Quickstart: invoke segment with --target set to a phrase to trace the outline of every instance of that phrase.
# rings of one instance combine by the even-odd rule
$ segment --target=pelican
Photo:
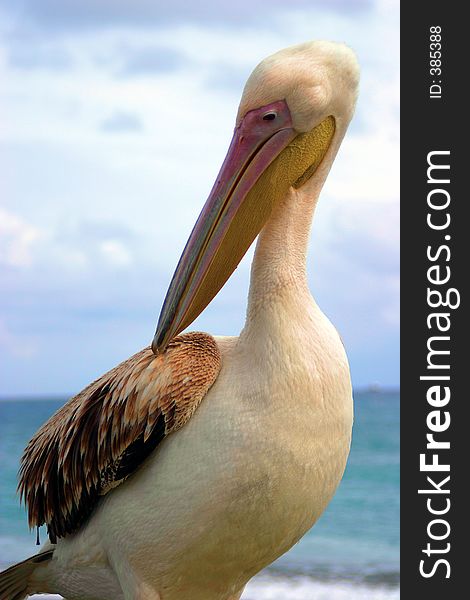
[[[315,41],[287,48],[263,60],[254,70],[244,88],[231,144],[218,176],[179,261],[164,302],[152,344],[108,372],[70,400],[44,424],[29,443],[21,461],[19,489],[28,508],[30,527],[47,526],[48,539],[39,553],[0,574],[0,600],[20,600],[34,593],[57,593],[70,600],[239,600],[249,579],[292,547],[315,523],[331,499],[343,475],[349,451],[353,417],[351,385],[347,358],[339,335],[313,299],[307,285],[306,260],[309,232],[318,197],[352,116],[357,94],[359,72],[354,53],[343,44]],[[246,322],[239,337],[216,337],[200,332],[182,333],[214,298],[258,235],[251,273]]]

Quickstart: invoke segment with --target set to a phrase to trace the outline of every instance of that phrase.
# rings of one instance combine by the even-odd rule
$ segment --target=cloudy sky
[[[205,200],[227,149],[243,84],[254,66],[265,56],[285,46],[311,39],[343,40],[357,52],[363,70],[357,114],[324,189],[313,228],[309,260],[310,285],[320,305],[339,329],[349,353],[354,385],[398,385],[398,341],[399,295],[398,230],[399,57],[398,0],[256,0],[206,0],[199,2],[149,0],[0,0],[0,325],[0,395],[72,393],[151,341],[165,291],[184,243]],[[237,334],[243,325],[251,252],[213,303],[192,327],[219,334]]]

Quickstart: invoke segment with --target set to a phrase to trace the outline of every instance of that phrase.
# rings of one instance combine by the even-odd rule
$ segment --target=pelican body
[[[307,285],[306,260],[309,231],[319,194],[353,113],[358,86],[358,68],[353,53],[345,46],[328,42],[310,42],[280,51],[260,63],[247,82],[240,105],[233,139],[218,177],[185,248],[170,285],[151,347],[145,349],[103,376],[70,401],[41,428],[25,450],[20,473],[20,490],[28,506],[30,526],[47,525],[49,538],[40,553],[0,574],[0,600],[19,600],[33,593],[59,593],[69,600],[238,600],[248,580],[294,545],[316,522],[333,496],[343,474],[349,452],[353,415],[351,385],[347,358],[339,335],[313,299]],[[182,333],[215,296],[259,233],[251,274],[246,323],[239,337],[215,337],[202,333]]]

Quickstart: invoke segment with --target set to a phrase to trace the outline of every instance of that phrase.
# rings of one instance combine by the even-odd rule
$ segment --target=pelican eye
[[[263,120],[268,121],[274,120],[276,117],[277,116],[275,112],[267,112],[263,117],[262,116]]]

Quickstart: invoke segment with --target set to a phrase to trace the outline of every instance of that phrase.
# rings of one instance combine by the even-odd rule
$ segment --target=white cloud
[[[120,241],[111,239],[103,241],[100,245],[101,252],[107,261],[114,266],[119,267],[126,267],[132,264],[132,259],[130,253],[124,245]]]
[[[41,231],[20,217],[1,208],[0,209],[0,263],[12,267],[29,267],[33,262],[33,249],[35,244],[42,236]]]
[[[385,291],[390,293],[387,301],[381,311],[381,315],[384,319],[386,323],[390,324],[393,328],[398,328],[400,321],[400,298],[399,294],[400,290],[400,283],[399,276],[395,275],[386,280],[386,287]]]
[[[0,347],[2,347],[3,351],[16,358],[23,359],[29,359],[37,355],[38,349],[38,344],[35,336],[22,336],[13,334],[8,328],[5,320],[0,318]]]
[[[0,51],[2,127],[0,131],[0,150],[5,176],[2,193],[5,209],[0,214],[0,262],[31,276],[9,280],[11,297],[38,286],[61,299],[65,316],[56,328],[81,326],[84,337],[93,310],[101,315],[114,307],[125,312],[129,330],[148,328],[180,253],[221,164],[231,136],[242,81],[261,58],[282,47],[308,39],[321,38],[344,40],[357,51],[363,70],[357,114],[325,186],[313,229],[313,250],[309,261],[321,282],[314,281],[324,308],[350,331],[350,345],[375,326],[378,336],[397,330],[398,300],[398,107],[398,4],[382,0],[363,12],[311,9],[277,10],[276,27],[264,28],[199,24],[171,25],[159,29],[120,25],[103,29],[71,29],[67,34],[31,39],[33,54],[21,54],[22,64],[11,62],[5,45]],[[234,331],[243,318],[246,303],[239,286],[248,279],[247,261],[197,325],[223,333],[230,313]],[[68,69],[47,66],[47,58],[62,51],[68,62]],[[163,69],[152,53],[163,47],[174,68]],[[112,136],[99,126],[117,115]],[[124,286],[118,276],[124,270],[136,283]],[[351,302],[356,308],[355,324],[348,326]],[[11,312],[26,321],[28,308]],[[137,301],[145,305],[142,315],[133,311]],[[345,298],[341,288],[343,280],[352,297]],[[35,44],[41,44],[41,51],[35,54]],[[33,64],[38,56],[45,65]],[[52,334],[43,330],[41,340]],[[38,292],[37,303],[46,301]],[[132,69],[136,56],[141,62]],[[97,329],[94,320],[89,334]]]

